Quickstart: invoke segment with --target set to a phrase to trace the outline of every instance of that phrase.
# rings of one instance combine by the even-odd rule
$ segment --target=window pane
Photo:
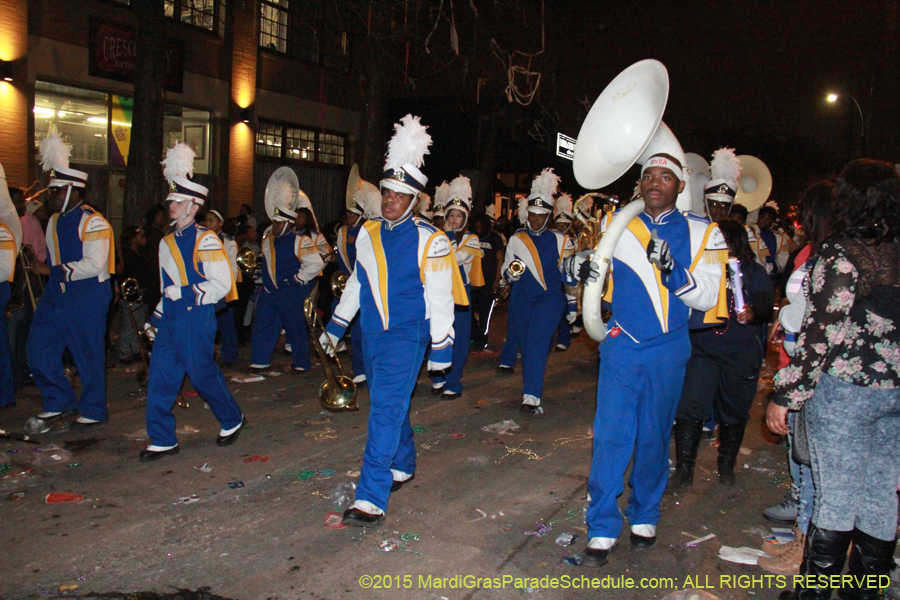
[[[35,88],[35,104],[33,110],[35,122],[35,153],[39,152],[39,143],[48,136],[52,124],[66,142],[72,146],[71,163],[107,164],[107,129],[108,125],[107,94],[37,81]]]
[[[342,165],[344,164],[344,152],[345,140],[344,136],[329,134],[320,134],[319,157],[319,161],[323,163]]]
[[[288,22],[288,0],[263,0],[260,6],[261,10],[260,27],[260,46],[270,50],[282,53],[287,53]]]
[[[194,174],[209,174],[211,161],[209,140],[210,122],[210,112],[171,106],[166,106],[164,110],[164,142],[166,148],[171,148],[177,140],[189,145],[195,151]]]
[[[281,125],[260,121],[258,124],[256,148],[256,155],[265,156],[280,158],[282,145],[282,127]]]
[[[286,142],[288,151],[285,157],[299,160],[315,161],[315,130],[288,127],[286,131]]]

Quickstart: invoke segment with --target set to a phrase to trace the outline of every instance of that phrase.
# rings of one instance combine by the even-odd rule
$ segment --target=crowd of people
[[[150,444],[138,455],[143,462],[179,453],[172,410],[186,375],[220,422],[218,445],[234,444],[248,420],[229,390],[215,355],[217,337],[221,365],[233,366],[248,339],[250,371],[269,371],[282,331],[295,373],[311,370],[310,341],[338,353],[349,340],[354,383],[369,387],[368,435],[355,501],[342,517],[347,526],[383,524],[391,495],[416,476],[416,452],[409,417],[411,395],[424,363],[435,395],[449,402],[462,396],[468,354],[486,347],[495,305],[507,298],[507,335],[497,371],[511,375],[521,354],[522,413],[540,415],[548,354],[565,350],[581,328],[582,310],[604,310],[609,320],[602,344],[587,509],[589,539],[581,560],[585,567],[606,565],[624,526],[618,502],[631,464],[626,517],[635,549],[654,547],[663,494],[689,490],[704,429],[718,430],[717,482],[734,486],[734,471],[770,338],[779,339],[781,359],[765,421],[774,433],[788,435],[794,488],[785,501],[764,513],[771,520],[796,523],[794,540],[760,559],[759,565],[778,574],[839,575],[849,552],[850,573],[876,576],[890,571],[896,539],[900,425],[900,179],[891,165],[864,158],[849,163],[836,180],[819,182],[805,191],[794,236],[776,227],[777,207],[765,205],[748,225],[748,211],[735,202],[742,165],[730,148],[715,152],[705,192],[706,217],[676,208],[687,174],[678,157],[659,151],[644,162],[634,197],[626,201],[601,197],[596,210],[559,192],[560,178],[550,168],[535,177],[530,194],[519,200],[516,228],[489,207],[486,214],[473,214],[472,186],[464,175],[435,187],[434,199],[424,193],[429,180],[421,170],[432,139],[417,117],[408,115],[397,124],[378,187],[353,175],[346,206],[335,224],[320,228],[310,201],[289,169],[276,170],[265,199],[268,225],[261,227],[248,204],[232,219],[206,207],[208,190],[190,179],[194,152],[178,143],[162,163],[171,194],[148,212],[143,227],[127,226],[117,240],[104,216],[84,202],[87,174],[68,167],[68,148],[55,133],[41,144],[42,166],[51,174],[41,208],[45,224],[27,209],[23,189],[0,188],[0,304],[9,312],[0,329],[0,406],[14,406],[15,390],[34,381],[43,397],[42,422],[72,418],[72,429],[93,428],[109,420],[106,398],[107,336],[113,306],[123,315],[116,351],[122,364],[144,359],[143,335],[152,340],[146,419]],[[609,257],[594,256],[593,243],[632,202],[638,203]],[[601,307],[580,307],[577,298],[579,285],[597,285],[604,259],[610,274]],[[310,340],[303,304],[313,298],[328,321],[317,340]],[[785,597],[829,598],[828,584],[812,579]],[[331,297],[321,279],[332,270],[344,274],[341,289]],[[83,387],[79,399],[66,377],[65,363],[75,364]],[[126,280],[134,280],[143,298],[124,293]],[[676,467],[670,476],[668,455],[674,433]],[[853,598],[875,598],[870,589],[855,588]],[[246,251],[257,269],[237,260]]]

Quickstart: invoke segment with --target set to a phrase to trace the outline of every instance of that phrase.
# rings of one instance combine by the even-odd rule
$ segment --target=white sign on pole
[[[557,133],[557,155],[572,161],[574,157],[576,139],[572,138],[561,133]]]

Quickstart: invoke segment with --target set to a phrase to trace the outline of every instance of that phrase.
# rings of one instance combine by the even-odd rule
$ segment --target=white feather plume
[[[448,201],[458,198],[470,203],[472,196],[472,190],[469,178],[461,175],[452,180],[449,187]]]
[[[43,171],[48,171],[54,169],[65,169],[69,168],[69,160],[71,153],[71,147],[65,143],[56,131],[52,131],[45,139],[40,142],[41,162]]]
[[[273,196],[274,203],[277,207],[293,211],[295,205],[296,191],[287,180],[285,180],[280,183]]]
[[[363,209],[366,219],[372,219],[381,217],[381,192],[373,185],[369,184],[362,189],[358,191],[356,196],[357,202]]]
[[[592,196],[587,196],[578,200],[578,210],[585,215],[590,215],[594,204],[594,200]]]
[[[563,193],[556,199],[555,206],[555,216],[558,216],[563,213],[567,213],[568,215],[572,215],[573,203],[571,196],[569,194]]]
[[[169,183],[172,184],[175,176],[186,177],[192,177],[193,173],[193,163],[195,156],[195,152],[187,144],[180,142],[176,142],[174,146],[167,150],[166,157],[161,163],[164,167],[163,173]]]
[[[769,200],[763,205],[765,206],[773,208],[777,211],[780,210],[777,202],[773,200]]]
[[[527,222],[527,214],[528,216],[527,208],[528,202],[527,198],[523,197],[518,200],[517,214],[519,222],[524,226]]]
[[[556,192],[561,178],[554,173],[552,168],[545,168],[539,175],[535,177],[532,183],[531,192],[532,195],[538,194],[552,199]]]
[[[437,187],[435,192],[434,199],[434,206],[445,206],[449,198],[450,190],[450,184],[444,181],[441,185]]]
[[[721,179],[736,184],[742,172],[741,163],[735,154],[735,150],[731,148],[720,148],[713,153],[710,165],[710,180]]]
[[[420,124],[420,118],[409,114],[402,118],[400,123],[394,124],[395,132],[388,145],[387,159],[385,165],[385,170],[397,169],[406,164],[411,164],[418,169],[424,164],[424,155],[429,153],[428,147],[433,143],[431,137],[427,132],[427,127]]]
[[[431,204],[431,197],[423,192],[419,194],[419,199],[415,208],[416,212],[420,215],[426,214],[430,210]]]
[[[492,218],[496,219],[497,215],[497,210],[496,203],[492,203],[486,207],[486,215]]]

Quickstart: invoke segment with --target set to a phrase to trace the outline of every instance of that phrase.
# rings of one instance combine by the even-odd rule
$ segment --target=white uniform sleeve
[[[195,305],[204,305],[215,304],[230,292],[234,284],[231,268],[221,241],[214,233],[204,233],[197,242],[198,262],[202,263],[204,276],[206,280],[190,286],[196,295]]]
[[[97,214],[88,214],[84,218],[88,219],[87,223],[83,228],[83,256],[81,260],[65,263],[61,265],[65,275],[65,281],[75,281],[98,277],[102,279],[108,278],[109,273],[108,262],[113,235],[111,227],[103,217]]]
[[[234,279],[237,280],[238,274],[238,268],[236,260],[238,249],[236,243],[233,239],[227,238],[224,241],[224,246],[232,272]]]
[[[16,243],[15,252],[17,256],[23,240],[22,225],[10,196],[4,170],[2,164],[0,164],[0,223],[3,223],[9,230]]]
[[[433,238],[425,251],[424,262],[425,294],[430,310],[430,329],[432,341],[432,362],[443,363],[442,356],[449,350],[449,354],[452,358],[454,311],[453,278],[456,266],[449,238],[445,235],[438,235]]]
[[[674,291],[675,295],[690,308],[705,312],[716,306],[719,298],[719,291],[722,280],[724,265],[727,261],[727,246],[720,230],[716,226],[708,237],[706,247],[700,250],[703,254],[698,260],[693,269],[681,269],[686,277],[686,282]]]
[[[359,268],[359,264],[356,265],[348,279],[340,300],[338,305],[333,311],[331,320],[326,327],[326,331],[339,339],[343,336],[350,323],[359,310],[360,304],[360,285],[357,274]]]
[[[321,255],[318,252],[315,243],[307,236],[298,236],[295,245],[295,251],[301,263],[301,267],[294,276],[295,283],[302,285],[309,282],[320,274],[324,266]]]

